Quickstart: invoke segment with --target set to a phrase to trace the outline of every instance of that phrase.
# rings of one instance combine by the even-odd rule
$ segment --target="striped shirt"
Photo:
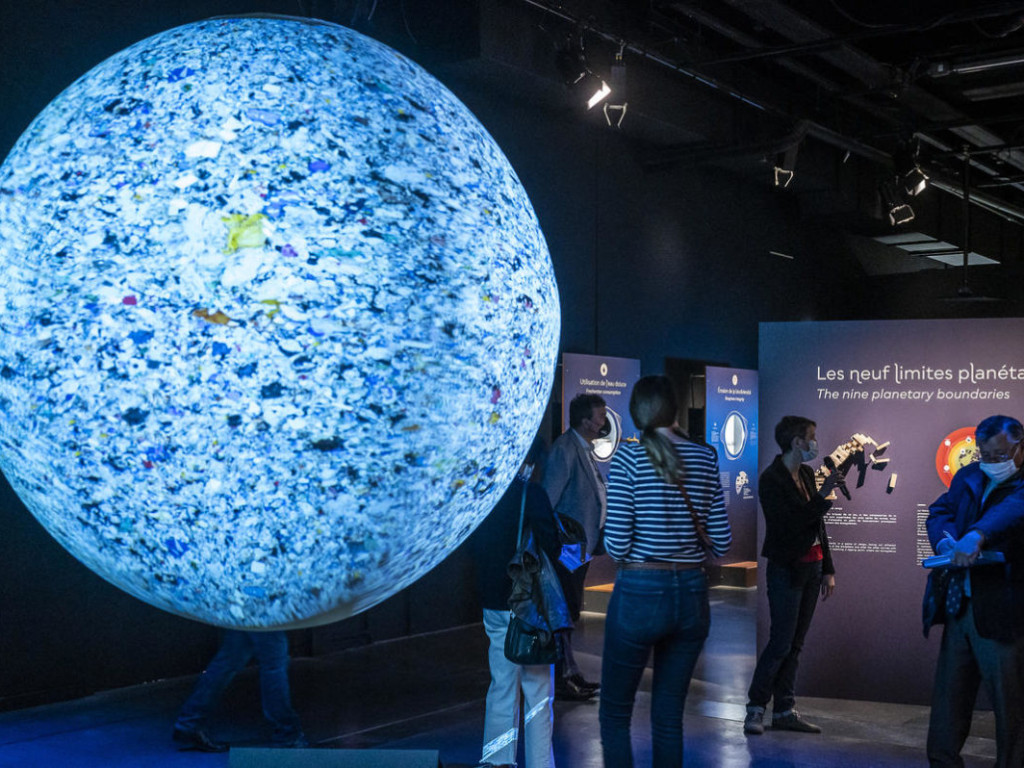
[[[646,561],[702,562],[705,556],[698,541],[691,516],[677,486],[668,483],[656,474],[641,443],[625,443],[619,446],[611,465],[607,489],[608,509],[604,543],[609,555],[616,560],[629,562]],[[709,536],[716,556],[725,555],[731,543],[731,532],[726,513],[716,454],[711,448],[690,442],[672,443],[682,463],[684,485]]]

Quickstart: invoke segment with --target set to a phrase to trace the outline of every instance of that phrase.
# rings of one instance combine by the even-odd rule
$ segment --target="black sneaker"
[[[310,745],[304,734],[300,733],[295,736],[274,743],[274,746],[278,748],[295,749],[301,749],[308,748]]]
[[[577,687],[583,690],[588,690],[595,691],[599,690],[601,686],[600,683],[588,681],[579,673],[568,676],[568,677]]]
[[[592,689],[586,689],[580,686],[570,678],[563,677],[556,681],[555,690],[555,699],[562,701],[584,701],[592,699],[595,695],[596,691]]]
[[[798,732],[818,734],[823,731],[820,727],[802,719],[797,711],[794,709],[779,716],[773,715],[772,722],[772,730],[785,730]]]
[[[743,727],[744,733],[752,735],[762,735],[765,731],[763,719],[764,719],[764,709],[760,707],[748,707]]]
[[[195,751],[213,753],[220,753],[228,751],[229,747],[226,743],[213,741],[202,729],[187,729],[175,727],[172,733],[172,740],[179,745],[179,751]]]

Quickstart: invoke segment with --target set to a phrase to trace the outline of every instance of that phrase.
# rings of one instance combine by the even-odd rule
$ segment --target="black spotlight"
[[[556,63],[564,83],[575,91],[582,93],[588,110],[605,100],[612,92],[606,82],[590,70],[584,50],[582,30],[568,36],[564,45],[558,51]]]
[[[894,157],[894,169],[901,188],[911,197],[916,196],[926,188],[929,178],[921,168],[919,162],[920,147],[918,139],[915,137],[902,143]]]
[[[797,154],[799,147],[799,141],[784,151],[777,154],[775,163],[773,168],[774,176],[774,187],[788,187],[795,175],[795,169]]]
[[[928,181],[928,177],[918,165],[915,165],[903,175],[903,186],[908,195],[915,196],[921,192],[926,188]]]
[[[912,207],[903,198],[893,181],[887,180],[881,184],[879,189],[883,210],[887,213],[892,227],[910,222],[916,217]]]

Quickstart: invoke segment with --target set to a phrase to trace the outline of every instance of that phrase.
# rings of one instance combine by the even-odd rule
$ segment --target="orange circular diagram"
[[[936,470],[945,487],[949,487],[953,477],[959,469],[979,459],[975,438],[975,427],[964,427],[949,433],[940,444],[936,456]]]

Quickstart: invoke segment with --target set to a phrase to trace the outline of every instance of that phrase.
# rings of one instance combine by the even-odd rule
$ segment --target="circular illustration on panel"
[[[948,434],[939,445],[936,455],[936,470],[945,487],[949,487],[953,477],[959,469],[966,465],[981,460],[975,440],[975,427],[963,427]]]

